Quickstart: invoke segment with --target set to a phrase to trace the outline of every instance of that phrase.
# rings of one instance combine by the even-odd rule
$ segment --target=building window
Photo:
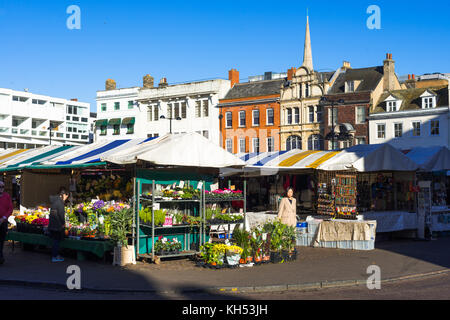
[[[72,137],[72,139],[79,139],[79,135],[77,134],[73,134]]]
[[[413,132],[413,136],[420,136],[421,134],[421,123],[418,121],[414,121],[416,122],[412,122]]]
[[[209,115],[209,101],[207,98],[205,101],[204,99],[202,103],[203,105],[203,115],[204,117],[208,117]]]
[[[259,126],[260,122],[259,120],[260,120],[259,110],[254,110],[252,111],[253,119],[253,126]]]
[[[226,128],[232,128],[232,112],[226,112]]]
[[[134,124],[127,124],[127,134],[134,134]]]
[[[72,120],[78,122],[79,121],[79,117],[72,117]]]
[[[350,148],[352,146],[352,142],[349,140],[347,141],[342,141],[342,149]]]
[[[329,150],[335,150],[339,149],[339,142],[337,141],[329,141]]]
[[[268,137],[267,140],[267,152],[273,152],[274,150],[274,138],[272,137]]]
[[[198,100],[196,102],[195,110],[195,114],[197,118],[200,118],[201,116],[201,102],[202,101]]]
[[[115,111],[120,110],[120,102],[115,102],[114,105],[114,109]]]
[[[394,126],[394,137],[398,138],[401,137],[402,137],[403,131],[403,124],[401,123],[395,123]]]
[[[308,139],[308,150],[323,150],[323,139],[321,135],[311,135]]]
[[[120,135],[120,125],[113,125],[113,135]]]
[[[435,101],[434,97],[427,97],[423,98],[423,106],[422,104],[423,109],[433,108],[434,106],[434,101]]]
[[[182,119],[186,119],[187,115],[186,102],[182,102],[181,105],[181,117]]]
[[[321,106],[316,106],[316,110],[317,122],[321,123],[323,120],[323,107]]]
[[[208,139],[209,139],[209,131],[205,130],[203,132],[203,136]]]
[[[287,124],[292,124],[292,110],[293,109],[289,108],[287,110]]]
[[[387,112],[396,112],[398,110],[397,107],[397,101],[390,101],[388,102],[387,103]]]
[[[158,121],[159,119],[159,106],[157,105],[155,106],[154,107],[154,121]]]
[[[377,124],[377,138],[380,139],[384,139],[386,138],[385,125],[386,124]]]
[[[245,127],[246,125],[246,112],[244,111],[240,111],[239,114],[239,126],[241,127]]]
[[[330,126],[334,126],[337,125],[338,121],[338,109],[336,108],[331,108],[329,109],[328,110],[328,116],[329,120],[328,122]]]
[[[244,138],[240,138],[239,141],[239,152],[241,153],[245,153],[246,151],[246,139]]]
[[[299,84],[299,98],[302,98],[303,94],[302,90],[303,88],[302,89],[302,84]]]
[[[101,136],[105,136],[107,133],[107,126],[100,126],[100,134]]]
[[[233,152],[232,143],[232,139],[226,139],[226,150],[231,153]]]
[[[170,102],[167,106],[167,116],[168,118],[172,118],[172,105]]]
[[[430,125],[431,125],[431,129],[430,131],[431,135],[439,135],[439,120],[431,120]]]
[[[107,110],[107,105],[108,104],[105,103],[101,104],[101,110],[102,112],[106,112]]]
[[[301,137],[297,136],[290,136],[286,141],[286,150],[288,151],[294,149],[302,149]]]
[[[308,107],[309,121],[309,123],[313,123],[314,121],[314,108],[315,107],[312,106]]]
[[[128,101],[128,109],[133,109],[134,106],[134,102],[132,101]]]
[[[357,124],[361,124],[365,123],[366,119],[365,108],[364,106],[359,106],[357,107],[356,108],[356,122]]]
[[[305,86],[305,97],[309,97],[310,95],[310,86],[311,85],[307,84]]]
[[[345,92],[354,92],[354,81],[347,81],[346,84]]]
[[[151,107],[148,107],[147,114],[147,121],[149,122],[153,121],[153,106],[149,106]]]
[[[180,117],[180,108],[179,110],[180,105],[179,103],[175,103],[174,106],[174,110],[175,116],[173,117],[178,118]]]
[[[357,145],[361,145],[366,144],[366,138],[364,137],[360,137],[356,138],[356,143]]]
[[[267,119],[266,124],[269,125],[273,125],[274,123],[274,110],[270,108],[268,109],[267,110]]]
[[[81,118],[81,122],[86,122],[84,123],[88,122],[88,119],[87,118]]]
[[[294,122],[295,124],[299,124],[300,122],[300,110],[297,106],[295,109],[294,107]]]
[[[260,147],[259,138],[254,138],[252,139],[253,151],[255,153],[259,153],[260,151]]]

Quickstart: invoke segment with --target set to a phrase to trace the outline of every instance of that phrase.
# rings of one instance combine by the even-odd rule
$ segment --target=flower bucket
[[[135,251],[135,250],[134,246],[130,245],[127,246],[129,247],[121,246],[116,246],[114,249],[114,256],[113,265],[124,266],[130,264],[136,264]]]
[[[227,255],[226,258],[228,265],[232,266],[237,265],[238,265],[240,260],[240,256],[239,254],[236,254],[232,255]]]

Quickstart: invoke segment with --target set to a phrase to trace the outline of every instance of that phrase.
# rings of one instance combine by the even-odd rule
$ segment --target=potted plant
[[[233,266],[238,265],[241,258],[241,255],[243,250],[241,247],[237,246],[228,246],[226,252],[226,258],[228,265]]]
[[[173,254],[178,254],[182,248],[182,244],[177,240],[179,239],[173,238],[169,243],[170,252]]]
[[[158,240],[154,243],[154,251],[156,255],[160,256],[168,254],[169,250],[169,245],[168,247],[167,239],[162,236],[160,236]]]
[[[132,209],[127,208],[115,212],[111,214],[110,220],[111,236],[110,234],[111,241],[115,244],[114,253],[114,260],[113,265],[123,266],[127,264],[135,264],[135,253],[134,246],[128,245],[129,236],[132,231],[133,216]]]

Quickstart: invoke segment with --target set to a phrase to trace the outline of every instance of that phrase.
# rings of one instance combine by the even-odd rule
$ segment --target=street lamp
[[[49,125],[48,131],[49,129],[49,141],[51,147],[52,144],[52,139],[51,141],[52,135],[52,131],[53,127],[51,122]]]
[[[172,120],[175,120],[179,121],[183,120],[179,117],[173,118],[172,117],[166,118],[163,114],[162,116],[161,114],[160,119],[168,119],[170,122],[170,134],[172,134]]]
[[[331,140],[332,142],[332,148],[334,151],[334,143],[336,136],[335,132],[334,115],[334,111],[335,105],[341,105],[345,103],[346,102],[342,99],[334,100],[330,100],[328,99],[324,96],[323,95],[319,102],[319,105],[324,106],[332,105],[331,106],[331,114],[332,118],[331,123],[332,121],[331,128],[331,132],[326,135],[325,140]],[[336,121],[337,123],[337,118]]]

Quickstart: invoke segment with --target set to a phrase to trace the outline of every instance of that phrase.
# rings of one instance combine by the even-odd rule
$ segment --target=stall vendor
[[[293,196],[294,192],[293,188],[289,187],[287,190],[287,196],[282,199],[280,205],[278,215],[278,217],[282,223],[291,226],[295,227],[297,223],[296,208],[296,200]]]

